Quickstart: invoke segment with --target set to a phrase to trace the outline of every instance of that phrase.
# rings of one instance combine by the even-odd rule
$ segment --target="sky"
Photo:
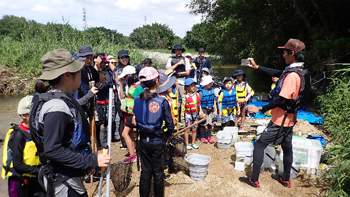
[[[67,22],[74,27],[83,31],[83,9],[85,6],[87,25],[89,27],[103,27],[117,31],[127,36],[136,28],[144,25],[145,23],[150,25],[155,22],[168,25],[176,35],[182,38],[186,35],[186,31],[190,31],[193,25],[201,22],[201,17],[189,14],[189,8],[186,8],[186,4],[189,4],[191,0],[40,0],[0,0],[0,16],[7,15],[12,15],[20,17],[24,17],[29,20],[34,20],[37,22],[45,24],[49,22],[60,23]]]

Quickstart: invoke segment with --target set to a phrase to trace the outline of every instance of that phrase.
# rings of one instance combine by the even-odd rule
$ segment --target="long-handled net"
[[[111,179],[113,184],[116,191],[121,192],[125,190],[129,185],[131,181],[132,173],[132,163],[129,163],[125,164],[120,161],[112,164],[111,165],[111,172],[110,170],[111,175]]]
[[[187,169],[187,165],[184,159],[183,160],[184,157],[187,153],[186,144],[184,139],[178,135],[177,135],[172,138],[171,138],[167,144],[167,150],[166,154],[169,167],[169,172],[173,172],[184,171]]]

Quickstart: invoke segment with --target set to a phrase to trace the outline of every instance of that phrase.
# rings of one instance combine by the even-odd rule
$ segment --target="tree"
[[[12,16],[6,15],[0,20],[0,35],[6,36],[6,35],[16,39],[19,40],[21,39],[21,35],[23,34],[24,30],[24,28],[27,24],[27,22],[25,18],[23,17],[18,17],[11,15]]]
[[[183,39],[183,41],[186,47],[197,50],[200,48],[207,48],[205,33],[208,30],[204,29],[208,27],[207,26],[205,23],[200,23],[202,24],[196,24],[192,27],[191,31],[188,31],[187,30],[186,35]]]
[[[172,46],[175,36],[172,30],[166,25],[161,24],[157,23],[153,23],[152,25],[145,25],[142,27],[137,28],[133,30],[133,31],[130,35],[130,40],[138,47],[142,49],[166,49]]]

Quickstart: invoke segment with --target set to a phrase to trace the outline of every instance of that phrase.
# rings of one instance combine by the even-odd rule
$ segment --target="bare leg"
[[[245,121],[246,115],[245,117],[246,111],[246,104],[244,104],[242,108],[241,117],[242,118],[241,125],[242,129],[244,126]]]
[[[125,126],[123,131],[122,135],[124,139],[126,144],[129,151],[130,156],[134,154],[135,148],[134,140],[132,136],[132,132],[133,132],[132,128],[131,128],[127,126]]]
[[[192,144],[196,144],[195,143],[197,132],[197,128],[192,128]]]
[[[184,136],[185,138],[186,145],[189,145],[188,141],[189,143],[189,133],[190,129],[187,129],[185,132]]]

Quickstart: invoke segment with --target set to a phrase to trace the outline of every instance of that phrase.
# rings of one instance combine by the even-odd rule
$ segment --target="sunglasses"
[[[120,57],[120,59],[129,59],[131,57],[127,56],[122,56],[124,57]]]

